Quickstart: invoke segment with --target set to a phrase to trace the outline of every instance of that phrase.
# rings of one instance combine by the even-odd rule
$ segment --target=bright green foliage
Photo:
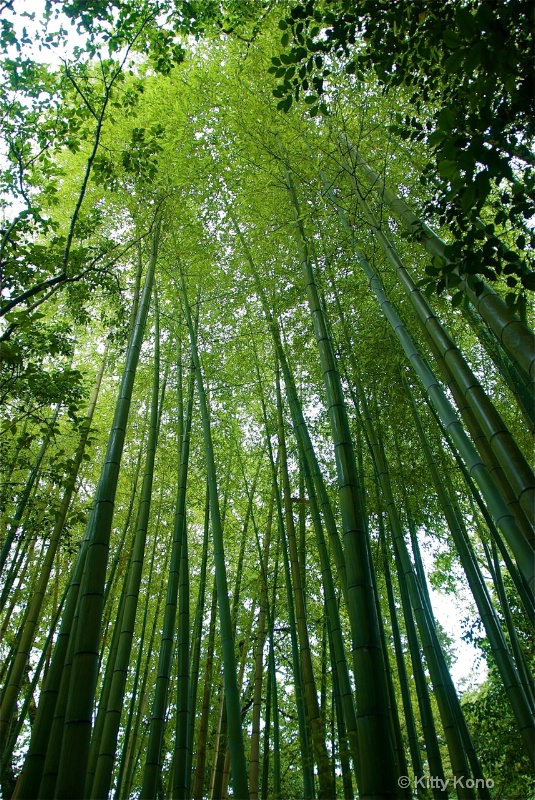
[[[511,46],[491,61],[497,22],[480,3],[361,3],[358,19],[344,0],[291,5],[284,2],[71,2],[49,5],[45,28],[2,5],[1,175],[2,201],[0,325],[0,554],[0,783],[3,798],[315,798],[453,798],[453,776],[466,782],[457,793],[468,800],[526,796],[534,698],[530,631],[532,620],[531,435],[534,363],[531,309],[507,297],[530,288],[518,257],[532,258],[530,220],[519,220],[531,201],[532,131],[517,65],[528,64],[523,20],[516,33],[506,4],[498,4]],[[480,636],[489,679],[460,699],[449,672],[451,657],[440,623],[439,589],[447,590],[453,618],[455,593],[468,597],[464,626]],[[488,126],[481,97],[492,78],[489,106],[498,120]],[[104,371],[87,419],[82,418],[100,364]],[[158,288],[158,319],[149,310],[153,284]],[[414,783],[436,777],[451,786]],[[469,784],[489,777],[496,787]],[[466,103],[451,101],[454,85]]]

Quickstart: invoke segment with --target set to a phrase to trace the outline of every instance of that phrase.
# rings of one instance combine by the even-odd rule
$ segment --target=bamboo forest
[[[2,800],[163,799],[306,800],[527,800],[534,796],[535,622],[533,433],[535,421],[533,311],[535,232],[535,7],[530,0],[197,0],[0,0],[0,677],[0,790]]]

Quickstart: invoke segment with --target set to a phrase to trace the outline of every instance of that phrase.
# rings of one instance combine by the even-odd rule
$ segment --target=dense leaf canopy
[[[0,615],[0,734],[2,798],[369,798],[526,798],[533,751],[533,499],[534,360],[531,297],[533,273],[533,151],[531,11],[524,2],[376,3],[316,2],[46,2],[42,21],[5,3],[2,12],[0,322]],[[461,698],[449,674],[456,650],[438,621],[437,592],[447,597],[465,639],[479,648],[482,674]]]

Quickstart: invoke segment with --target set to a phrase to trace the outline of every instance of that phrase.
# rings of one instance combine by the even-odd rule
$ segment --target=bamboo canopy
[[[532,330],[534,131],[523,73],[530,61],[524,2],[432,5],[309,3],[70,2],[46,9],[42,27],[9,2],[1,6],[2,74],[0,300],[0,789],[3,800],[170,798],[428,800],[525,799],[535,763],[533,453],[535,350]],[[461,639],[479,655],[470,676],[454,668]]]

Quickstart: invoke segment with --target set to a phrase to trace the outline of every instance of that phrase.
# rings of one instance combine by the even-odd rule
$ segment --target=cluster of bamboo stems
[[[227,496],[216,472],[209,405],[198,342],[199,321],[182,264],[177,262],[187,339],[188,375],[181,375],[182,351],[178,355],[178,472],[173,532],[163,567],[155,568],[157,533],[147,548],[149,520],[158,528],[153,478],[167,377],[160,375],[160,330],[156,274],[163,230],[161,216],[155,222],[144,286],[134,310],[129,343],[106,454],[85,535],[32,676],[28,680],[28,659],[40,628],[43,605],[85,451],[106,362],[103,358],[51,535],[44,547],[28,605],[2,668],[0,738],[3,772],[10,765],[26,720],[32,715],[31,737],[13,796],[19,800],[126,797],[226,797],[230,780],[233,798],[282,798],[280,692],[275,634],[279,597],[268,576],[274,562],[284,579],[303,796],[334,799],[338,782],[324,713],[325,673],[318,679],[308,618],[303,544],[304,506],[296,524],[287,441],[290,427],[321,572],[324,610],[322,662],[329,665],[333,699],[331,740],[336,742],[344,798],[410,798],[412,789],[398,786],[400,775],[437,776],[434,798],[446,798],[445,774],[452,771],[461,798],[490,797],[437,631],[408,495],[401,506],[393,488],[380,420],[367,398],[332,264],[325,271],[335,301],[339,341],[335,341],[315,274],[313,248],[304,224],[291,164],[280,150],[301,268],[323,382],[335,458],[338,503],[335,507],[301,403],[280,325],[238,216],[227,208],[272,339],[275,361],[276,426],[271,422],[258,361],[256,365],[270,483],[267,521],[261,529],[254,510],[258,475],[250,486],[233,591],[229,593],[224,531]],[[527,752],[533,756],[535,686],[514,625],[501,570],[506,567],[529,621],[534,619],[533,582],[533,475],[524,455],[461,352],[410,275],[377,208],[385,209],[434,256],[446,259],[444,244],[382,180],[344,137],[336,154],[357,208],[402,286],[441,375],[437,377],[388,295],[380,276],[358,246],[359,235],[323,169],[318,169],[318,187],[336,215],[353,255],[406,357],[400,380],[436,495],[462,565]],[[478,293],[462,279],[467,318],[507,384],[526,422],[533,427],[534,350],[531,332],[487,285]],[[154,325],[153,380],[146,442],[140,448],[134,482],[140,482],[139,501],[132,496],[119,547],[109,560],[115,498],[137,367],[152,299]],[[57,407],[16,508],[0,554],[4,632],[16,604],[13,587],[23,585],[35,542],[18,536],[58,412]],[[199,591],[192,620],[188,555],[187,494],[192,420],[196,401],[200,410],[207,482]],[[474,513],[493,591],[489,590],[453,488],[439,468],[422,414],[425,401],[462,474]],[[259,591],[245,632],[237,633],[245,547],[254,535],[258,557]],[[371,536],[362,464],[365,451],[372,462],[380,507],[377,538]],[[218,700],[212,693],[217,652],[222,660],[222,690]],[[415,704],[402,638],[406,638],[416,698]],[[210,708],[216,701],[216,731],[210,739]],[[244,718],[251,707],[249,743],[244,742]],[[118,570],[120,553],[128,555],[128,569]],[[392,635],[392,652],[385,633],[385,615]],[[359,426],[352,430],[348,401]],[[120,598],[112,616],[111,593]],[[38,710],[31,707],[39,685]],[[439,712],[435,720],[430,686]],[[213,558],[213,589],[208,566]]]

